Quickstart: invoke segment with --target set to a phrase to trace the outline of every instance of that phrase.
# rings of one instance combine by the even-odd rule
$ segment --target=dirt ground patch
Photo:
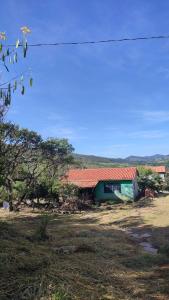
[[[141,233],[151,232],[150,242],[159,249],[169,241],[169,196],[156,198],[151,205],[142,207],[132,206],[114,206],[112,210],[100,209],[80,214],[70,215],[62,215],[50,214],[48,229],[49,241],[32,241],[30,237],[34,234],[42,217],[40,213],[26,211],[18,213],[10,213],[0,210],[0,236],[1,240],[0,247],[0,299],[5,300],[36,299],[51,300],[105,300],[111,299],[120,300],[141,299],[145,300],[152,299],[169,299],[169,258],[164,250],[153,256],[145,252],[143,248],[124,231],[129,228]],[[55,251],[61,248],[68,251]],[[80,249],[78,252],[68,249]]]

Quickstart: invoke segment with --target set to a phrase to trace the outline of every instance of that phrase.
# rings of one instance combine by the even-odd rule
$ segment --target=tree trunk
[[[7,188],[8,196],[9,207],[9,211],[13,211],[14,210],[13,201],[13,194],[12,181],[10,180],[8,180]]]
[[[25,204],[26,204],[26,200],[25,199],[27,195],[27,192],[23,194],[20,198],[19,200],[18,198],[18,201],[16,205],[16,207],[17,209],[22,202]],[[25,201],[24,202],[24,200],[25,200]]]
[[[8,198],[9,204],[9,210],[11,213],[14,209],[12,201],[12,198],[10,197]]]

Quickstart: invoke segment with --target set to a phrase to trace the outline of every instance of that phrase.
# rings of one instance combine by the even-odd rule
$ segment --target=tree
[[[13,210],[13,203],[17,196],[19,205],[27,196],[31,194],[36,196],[39,193],[47,189],[52,195],[52,188],[57,179],[66,171],[68,164],[72,163],[73,158],[71,154],[74,148],[64,139],[49,139],[45,141],[36,132],[25,129],[20,129],[19,126],[9,123],[0,123],[0,177],[1,185],[7,193],[10,207],[10,210]]]
[[[148,176],[153,174],[153,172],[150,168],[149,170],[148,167],[146,168],[143,166],[139,166],[141,165],[137,166],[137,171],[138,169],[139,174],[141,177],[144,176]]]
[[[25,58],[27,53],[28,47],[27,38],[27,34],[30,33],[30,29],[28,27],[24,26],[25,27],[21,27],[21,29],[22,35],[21,40],[17,39],[15,45],[9,45],[6,43],[7,39],[5,32],[0,32],[0,50],[1,74],[2,72],[2,75],[4,70],[7,74],[10,73],[10,67],[9,65],[18,63],[20,50],[22,50],[23,56]],[[11,95],[16,91],[19,86],[21,90],[21,94],[25,94],[24,78],[24,74],[20,74],[19,76],[15,76],[6,80],[2,82],[0,80],[0,120],[2,121],[3,116],[6,110],[7,110],[11,103]],[[31,87],[32,85],[33,79],[30,76],[29,81]]]
[[[13,210],[13,195],[14,185],[17,180],[25,180],[25,175],[23,169],[24,164],[29,165],[32,163],[32,156],[35,160],[35,154],[33,157],[33,153],[35,153],[43,139],[36,133],[32,131],[28,131],[27,129],[20,129],[19,126],[9,123],[0,123],[0,149],[1,179],[2,183],[6,190],[8,194],[8,199],[10,207],[10,210]],[[28,161],[28,156],[30,157],[30,161]],[[31,181],[31,178],[28,179]]]
[[[158,174],[154,173],[147,175],[142,175],[138,177],[138,183],[140,190],[140,191],[145,192],[146,189],[149,189],[154,191],[158,193],[159,191],[163,189],[164,183],[162,179]]]

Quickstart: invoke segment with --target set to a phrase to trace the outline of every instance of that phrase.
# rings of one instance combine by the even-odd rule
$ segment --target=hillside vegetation
[[[130,156],[126,158],[122,159],[123,158],[111,158],[103,157],[92,155],[74,154],[76,161],[84,167],[120,167],[140,165],[150,164],[155,165],[164,165],[169,167],[169,155],[162,155],[144,156],[143,157],[139,156]]]

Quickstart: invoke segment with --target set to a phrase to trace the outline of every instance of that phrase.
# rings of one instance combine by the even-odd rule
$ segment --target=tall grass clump
[[[49,223],[50,219],[48,215],[46,214],[45,214],[41,217],[40,222],[35,232],[34,237],[35,240],[44,241],[49,239],[49,237],[47,231],[47,227]]]
[[[60,290],[61,291],[56,291],[52,296],[52,300],[71,300],[70,296],[65,292]]]

